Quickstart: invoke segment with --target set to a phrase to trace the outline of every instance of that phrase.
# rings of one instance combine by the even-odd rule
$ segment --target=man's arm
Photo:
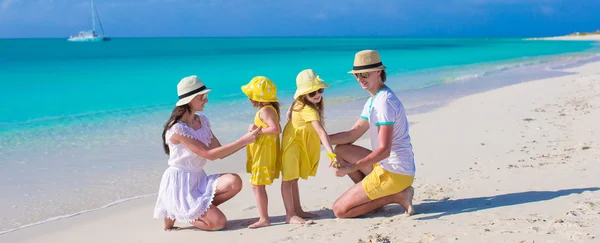
[[[334,134],[330,135],[329,138],[330,142],[332,145],[343,144],[350,144],[355,142],[359,138],[369,129],[369,125],[368,121],[362,118],[359,118],[355,123],[351,129],[347,131]]]
[[[341,177],[365,167],[371,166],[376,163],[384,159],[389,158],[391,151],[394,125],[381,125],[379,127],[378,138],[380,146],[368,155],[353,164],[346,163],[336,170],[336,175]]]

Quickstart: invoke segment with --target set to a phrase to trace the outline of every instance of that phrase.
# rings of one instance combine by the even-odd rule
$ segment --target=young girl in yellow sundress
[[[250,181],[255,195],[260,217],[258,221],[250,225],[249,228],[257,228],[271,225],[268,215],[268,198],[266,193],[265,186],[272,184],[273,180],[279,178],[281,159],[280,141],[279,134],[282,132],[279,124],[279,104],[276,95],[276,86],[271,80],[263,76],[256,76],[249,83],[241,87],[242,91],[247,95],[254,107],[258,108],[253,125],[250,126],[249,130],[253,130],[257,127],[262,127],[260,135],[258,135],[255,142],[247,145],[247,161],[246,168],[248,173],[252,173]]]
[[[312,69],[302,70],[297,76],[296,81],[297,90],[294,96],[295,102],[290,106],[291,118],[285,126],[282,137],[282,186],[281,190],[286,212],[285,220],[287,223],[300,224],[312,223],[312,221],[307,221],[303,218],[311,218],[318,217],[318,215],[304,212],[300,204],[298,184],[298,179],[302,178],[306,180],[310,176],[315,176],[318,167],[320,156],[320,145],[323,144],[333,164],[335,161],[335,156],[326,131],[323,126],[323,116],[324,108],[323,93],[325,88],[329,87]]]

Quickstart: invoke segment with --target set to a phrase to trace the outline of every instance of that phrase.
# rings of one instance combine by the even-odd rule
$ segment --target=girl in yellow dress
[[[281,154],[279,134],[282,132],[279,123],[279,104],[276,95],[276,86],[271,80],[263,76],[256,76],[248,84],[241,87],[242,91],[247,95],[254,107],[258,108],[253,125],[250,126],[249,130],[253,130],[257,127],[262,127],[260,135],[258,135],[255,142],[247,145],[247,160],[246,169],[251,175],[250,181],[255,195],[260,217],[258,221],[250,225],[249,228],[257,228],[271,225],[268,215],[268,198],[266,193],[265,186],[272,184],[273,180],[279,177],[281,161]]]
[[[328,135],[323,126],[323,116],[324,108],[323,93],[325,88],[329,87],[313,70],[307,69],[298,74],[296,80],[297,89],[294,96],[295,102],[290,106],[291,118],[285,126],[282,137],[282,186],[281,190],[286,212],[285,220],[287,223],[300,224],[312,223],[312,221],[307,221],[303,218],[309,218],[318,217],[318,215],[304,212],[301,206],[300,202],[298,186],[298,178],[306,179],[310,176],[315,176],[317,170],[320,157],[320,143],[324,145],[328,155],[334,164],[335,160],[335,155],[329,141]]]

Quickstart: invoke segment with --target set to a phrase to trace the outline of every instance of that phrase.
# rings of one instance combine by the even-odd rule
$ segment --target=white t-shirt
[[[393,125],[393,133],[390,157],[379,162],[378,163],[382,168],[390,172],[407,175],[415,175],[415,171],[414,156],[411,142],[409,134],[409,127],[404,108],[400,101],[390,89],[386,87],[377,92],[375,96],[368,99],[362,111],[361,118],[369,121],[370,126],[369,131],[373,151],[379,147],[378,127],[382,125]]]

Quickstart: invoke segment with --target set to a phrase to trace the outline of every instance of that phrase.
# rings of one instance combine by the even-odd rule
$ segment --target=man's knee
[[[336,201],[333,206],[333,211],[334,215],[338,218],[346,218],[346,214],[348,210],[347,209],[343,204]]]
[[[341,145],[336,145],[334,148],[334,153],[338,154],[342,154],[346,153],[348,147],[349,149],[350,145],[346,144],[339,144]]]

